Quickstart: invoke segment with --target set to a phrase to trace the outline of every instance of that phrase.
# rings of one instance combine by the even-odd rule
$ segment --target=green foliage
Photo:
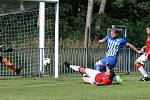
[[[102,38],[105,34],[106,36],[107,29],[110,25],[110,21],[109,23],[110,19],[111,18],[106,15],[107,14],[102,14],[98,15],[100,14],[95,14],[93,17],[92,31],[91,33],[96,35],[96,34],[94,33],[99,32],[99,34],[97,34],[98,37],[96,38]]]
[[[135,23],[130,21],[127,19],[118,19],[112,18],[105,14],[98,15],[98,14],[94,16],[93,23],[94,23],[93,26],[94,27],[92,31],[92,33],[94,33],[98,31],[99,32],[98,37],[101,38],[105,35],[106,35],[106,33],[109,26],[110,28],[110,25],[123,25],[127,26],[128,30],[127,28],[127,38],[128,42],[130,42],[134,44],[136,46],[140,48],[141,47],[144,45],[145,45],[145,40],[147,35],[145,31],[146,24],[147,25],[148,25],[150,21],[150,19],[148,17],[144,19],[141,21],[137,21],[135,25]],[[98,30],[96,29],[98,26]]]
[[[107,12],[110,16],[123,19],[126,18],[127,18],[131,21],[137,22],[136,21],[136,20],[140,20],[149,15],[147,14],[150,14],[150,10],[148,9],[150,9],[149,5],[150,7],[150,2],[148,1],[132,0],[115,0],[113,1],[109,1],[109,5],[108,3],[106,14]]]
[[[101,0],[94,0],[94,3],[98,5],[101,3]]]
[[[76,5],[68,4],[61,4],[60,15],[60,37],[63,39],[67,38],[76,39],[81,39],[83,37],[84,33],[85,19],[86,14],[85,5],[84,7],[81,3],[79,7],[78,5],[78,9],[75,9],[74,6]]]
[[[145,35],[145,26],[150,22],[149,18],[150,14],[150,1],[144,0],[143,1],[139,0],[107,0],[106,10],[104,14],[99,15],[97,11],[99,10],[99,5],[101,1],[102,0],[94,0],[94,12],[93,14],[91,32],[92,40],[94,39],[103,38],[106,34],[108,28],[112,25],[123,25],[127,26],[127,37],[128,41],[139,47],[143,46],[146,43],[144,42],[147,35],[146,33]],[[76,39],[83,39],[85,26],[85,22],[87,6],[87,0],[86,3],[81,0],[72,1],[66,0],[62,0],[60,6],[61,7],[60,12],[60,38],[65,39],[65,38]]]
[[[124,5],[124,0],[116,0],[113,4],[119,7],[123,7]]]

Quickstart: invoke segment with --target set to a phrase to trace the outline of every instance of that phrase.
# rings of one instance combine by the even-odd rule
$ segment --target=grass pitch
[[[123,83],[119,84],[115,83],[115,82],[111,85],[103,86],[99,86],[87,84],[83,83],[80,75],[68,75],[64,76],[60,76],[60,78],[56,79],[50,77],[36,78],[11,78],[3,80],[0,80],[0,100],[149,100],[150,98],[150,93],[149,95],[150,87],[150,81],[144,82],[139,81],[140,76],[125,75],[121,76],[123,79]]]

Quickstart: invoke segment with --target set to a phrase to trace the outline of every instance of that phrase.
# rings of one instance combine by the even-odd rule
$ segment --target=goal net
[[[44,20],[45,24],[44,28],[41,28],[44,30],[42,35],[39,35],[41,30],[40,29],[40,18],[39,14],[40,2],[37,1],[39,0],[27,0],[29,1],[23,0],[0,0],[0,30],[2,34],[2,36],[0,39],[0,44],[8,48],[13,48],[14,50],[13,52],[9,52],[1,53],[1,56],[6,57],[11,61],[16,68],[22,67],[21,75],[26,76],[45,74],[54,74],[54,69],[53,64],[45,66],[40,62],[46,57],[50,58],[52,63],[54,62],[54,51],[55,31],[55,3],[45,2],[50,0],[43,0],[45,5],[45,16]],[[0,75],[6,76],[9,75],[17,75],[5,65],[1,63],[0,71]],[[43,44],[45,45],[41,47],[39,44]],[[39,43],[41,42],[41,38],[43,42],[44,40],[44,43]],[[44,37],[39,37],[42,36]]]

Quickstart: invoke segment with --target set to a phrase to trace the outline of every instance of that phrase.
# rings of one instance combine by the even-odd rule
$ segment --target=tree
[[[84,43],[84,47],[88,47],[91,46],[91,37],[90,39],[91,35],[91,24],[93,9],[93,0],[88,0],[88,4],[87,13],[86,20],[85,33]]]
[[[99,11],[99,14],[106,12],[105,11],[107,0],[101,0]]]

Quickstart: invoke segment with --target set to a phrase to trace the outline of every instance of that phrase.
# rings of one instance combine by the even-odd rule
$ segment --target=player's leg
[[[95,82],[95,76],[99,73],[101,73],[99,71],[88,68],[85,68],[84,70],[87,76],[82,78],[82,80],[86,83],[94,84]]]
[[[100,71],[100,67],[102,66],[101,60],[100,60],[96,62],[95,65],[95,69],[99,71]]]
[[[136,59],[134,63],[135,65],[138,69],[142,75],[142,78],[139,80],[143,81],[146,81],[150,80],[148,76],[148,75],[144,69],[144,62],[148,60],[147,59],[144,53],[143,55],[141,55],[137,60]]]
[[[108,63],[108,59],[105,57],[103,57],[103,58],[95,63],[95,69],[98,71],[105,72],[106,70],[106,66]]]
[[[82,77],[82,80],[86,83],[94,84],[94,82],[90,79],[92,78],[86,77]]]
[[[105,57],[101,59],[101,64],[102,68],[101,66],[101,72],[105,72],[106,70],[106,66],[111,70],[113,70],[117,62],[117,60],[111,57]],[[122,80],[119,75],[116,75],[113,79],[113,81],[122,82]]]
[[[115,66],[117,62],[117,60],[111,57],[105,57],[103,58],[97,62],[96,61],[96,65],[95,63],[96,70],[103,72],[107,71],[106,70],[106,65],[110,70],[114,70],[113,69]]]
[[[99,71],[88,68],[84,68],[80,66],[72,65],[71,66],[68,62],[64,62],[65,66],[68,68],[70,68],[74,70],[83,74],[86,74],[86,77],[83,76],[82,80],[86,83],[94,84],[95,82],[95,75],[96,77],[97,73],[101,73]]]
[[[111,57],[106,58],[108,59],[108,64],[107,65],[110,70],[113,70],[116,65],[117,61],[116,59],[112,59]],[[115,75],[115,78],[114,76],[113,81],[122,82],[123,82],[119,75]]]
[[[113,78],[113,81],[122,82],[123,82],[119,75],[115,75]],[[112,65],[108,65],[108,67],[110,70],[114,70],[112,69],[116,66],[114,65],[110,66]]]
[[[14,73],[20,74],[21,70],[21,68],[17,69],[16,68],[10,61],[7,57],[4,57],[0,56],[0,62],[1,62],[9,68],[13,70]]]
[[[69,64],[68,62],[64,62],[65,66],[68,68],[70,68],[74,70],[83,74],[87,73],[86,72],[86,69],[80,66],[74,65]]]

